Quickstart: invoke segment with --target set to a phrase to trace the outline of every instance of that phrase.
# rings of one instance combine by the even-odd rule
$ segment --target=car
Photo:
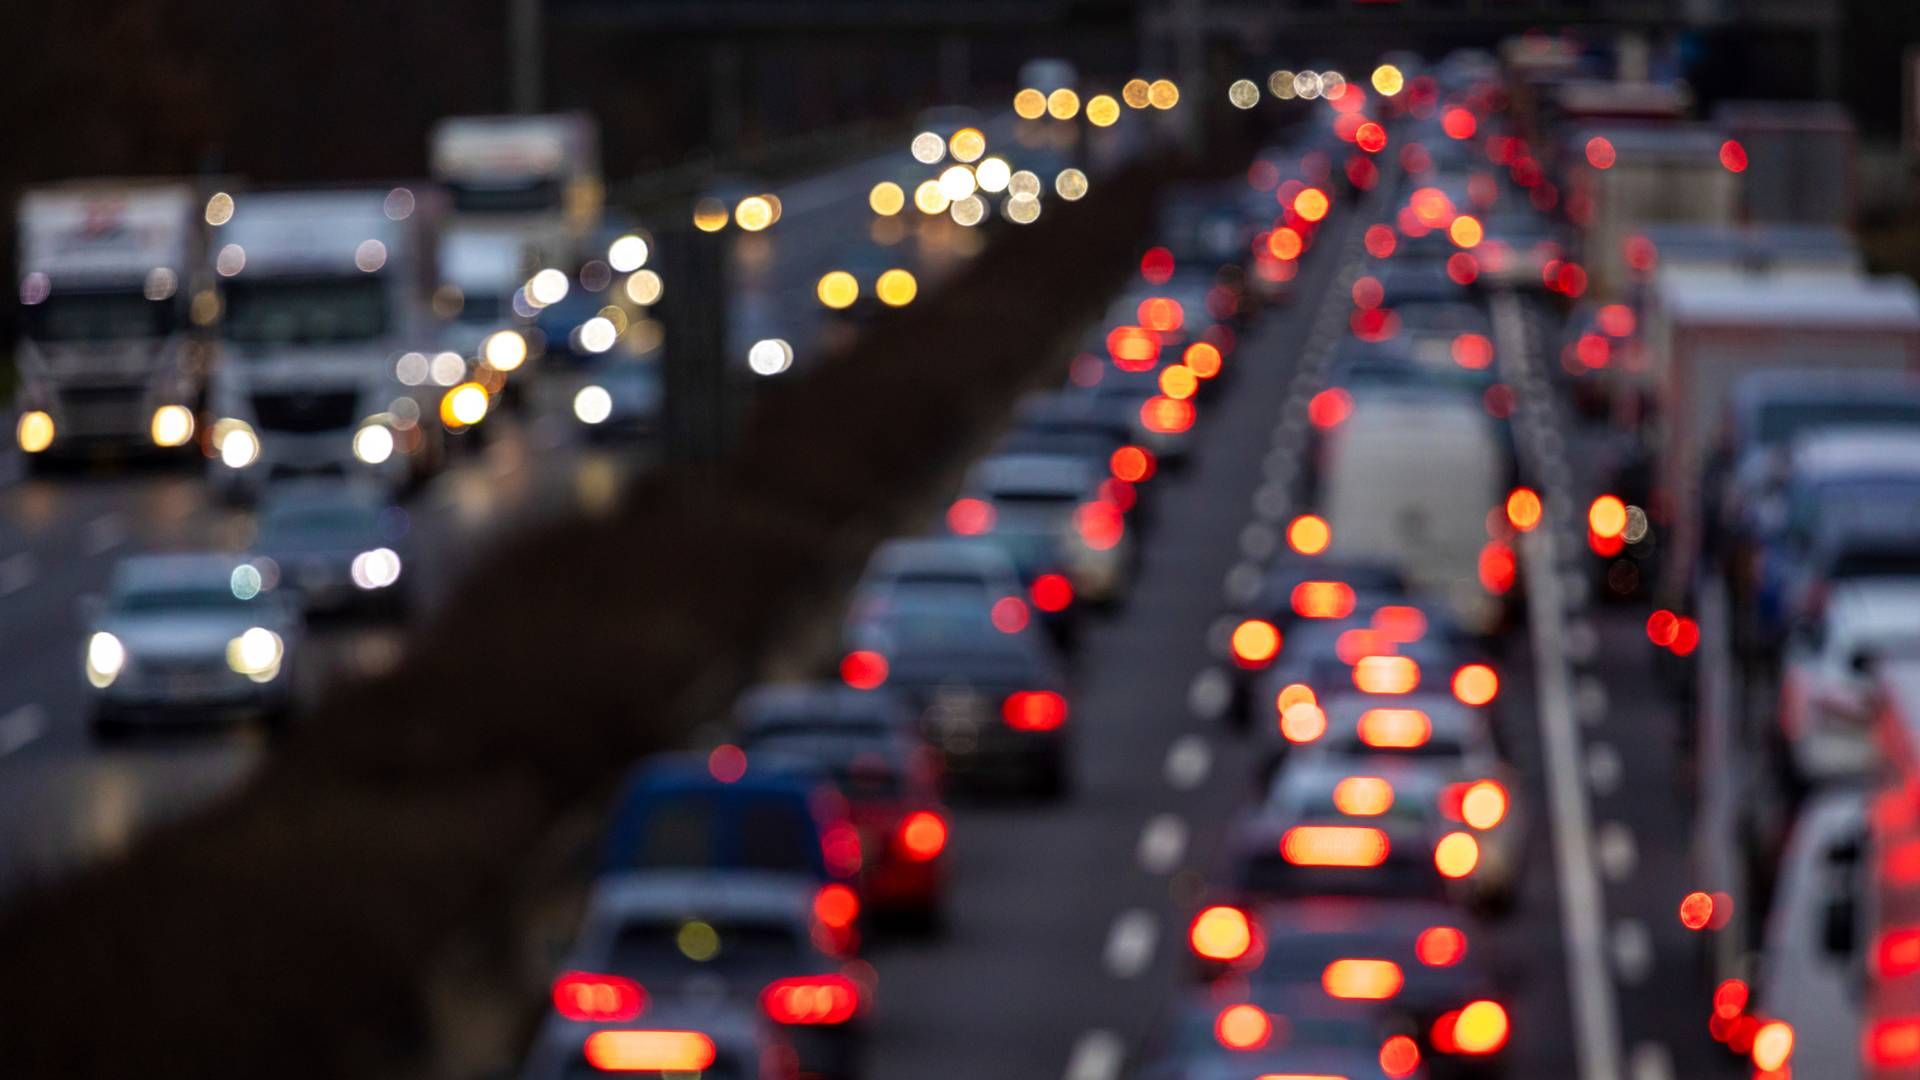
[[[258,526],[252,547],[256,567],[269,568],[290,592],[300,598],[308,612],[356,609],[402,613],[410,600],[412,576],[406,574],[408,514],[380,493],[344,483],[289,482],[268,488],[257,516]]]
[[[1372,761],[1413,761],[1443,767],[1462,777],[1500,777],[1507,773],[1493,727],[1482,710],[1465,704],[1443,690],[1423,690],[1394,695],[1349,691],[1326,694],[1318,703],[1325,717],[1325,733],[1303,748],[1303,756],[1321,755],[1352,763]]]
[[[970,471],[961,496],[948,510],[948,529],[959,535],[986,536],[1003,547],[1014,560],[1022,579],[1031,585],[1049,573],[1064,574],[1070,583],[1072,596],[1095,605],[1116,605],[1130,586],[1136,555],[1135,544],[1127,529],[1123,511],[1100,495],[1105,470],[1078,458],[1036,454],[1006,454],[985,458]]]
[[[884,686],[905,695],[919,716],[923,737],[942,754],[945,773],[954,780],[980,787],[1017,787],[1048,798],[1063,795],[1070,784],[1070,703],[1051,645],[1028,625],[996,624],[990,608],[948,590],[915,589],[898,591],[883,608],[872,609],[846,627],[842,679],[860,690]]]
[[[1174,1019],[1136,1076],[1143,1080],[1243,1080],[1246,1076],[1345,1077],[1351,1080],[1410,1080],[1424,1076],[1409,1024],[1371,1002],[1333,999],[1319,986],[1294,986],[1275,983],[1222,993],[1209,988],[1179,1003]]]
[[[1920,505],[1906,507],[1890,502],[1863,502],[1832,512],[1820,521],[1797,577],[1782,594],[1783,620],[1788,626],[1815,617],[1834,590],[1849,582],[1920,578]]]
[[[556,978],[553,988],[554,1011],[544,1019],[518,1075],[521,1080],[601,1080],[610,1074],[666,1077],[698,1075],[703,1080],[791,1080],[797,1076],[798,1056],[784,1030],[751,1007],[732,1003],[659,1002],[633,979],[608,973],[569,971]]]
[[[1291,761],[1274,776],[1265,807],[1276,815],[1294,818],[1338,818],[1359,825],[1386,818],[1416,823],[1435,833],[1463,832],[1472,842],[1471,864],[1455,876],[1470,899],[1485,911],[1505,911],[1515,899],[1525,846],[1520,815],[1514,811],[1514,772],[1503,765],[1480,775],[1449,764],[1405,759],[1355,761],[1322,753]],[[1453,843],[1467,851],[1463,840]]]
[[[123,558],[115,565],[105,599],[87,603],[97,608],[82,649],[81,666],[90,689],[93,724],[104,735],[143,720],[159,723],[201,722],[235,714],[260,715],[275,725],[293,708],[293,669],[302,638],[303,613],[267,573],[245,559],[227,554],[142,554]]]
[[[887,598],[900,590],[940,589],[971,597],[991,613],[994,606],[1010,599],[1013,603],[1000,608],[1005,618],[1013,619],[1013,613],[1038,611],[1041,620],[1064,619],[1069,605],[1040,604],[1045,589],[1023,585],[1018,566],[1001,546],[981,537],[938,536],[919,538],[896,538],[882,543],[871,553],[850,604],[850,617],[856,620],[883,607]]]
[[[1190,460],[1194,443],[1192,401],[1177,402],[1169,407],[1157,403],[1170,400],[1162,394],[1161,373],[1179,353],[1163,349],[1153,365],[1132,371],[1109,364],[1096,364],[1075,372],[1066,392],[1087,398],[1093,408],[1131,427],[1130,441],[1148,450],[1162,466],[1171,469],[1183,468]],[[1139,334],[1152,334],[1140,329]]]
[[[1201,909],[1190,930],[1190,945],[1220,945],[1227,935],[1208,938],[1202,928],[1240,930],[1231,944],[1245,943],[1244,951],[1224,961],[1197,953],[1206,973],[1244,983],[1256,1001],[1274,988],[1317,989],[1346,1000],[1371,1001],[1417,1038],[1421,1059],[1435,1076],[1495,1075],[1502,1067],[1511,1033],[1511,1016],[1498,991],[1497,968],[1491,957],[1492,939],[1472,920],[1446,904],[1416,899],[1374,899],[1360,904],[1343,898],[1318,897],[1244,906],[1214,905]]]
[[[861,888],[874,913],[900,915],[930,931],[943,921],[948,870],[947,844],[951,818],[940,800],[940,757],[919,738],[911,711],[900,697],[884,690],[858,691],[836,683],[762,685],[743,694],[733,710],[741,745],[751,759],[766,753],[815,762],[831,774],[849,803],[850,817],[860,832],[863,857]]]
[[[818,767],[765,754],[756,762],[736,747],[724,746],[705,756],[694,754],[662,754],[635,766],[614,805],[597,869],[600,877],[644,870],[752,871],[790,876],[816,889],[823,921],[850,946],[860,937],[861,898],[857,890],[863,859],[859,835],[844,797]]]
[[[1310,556],[1284,550],[1273,556],[1251,596],[1220,622],[1209,642],[1232,686],[1226,719],[1244,729],[1258,714],[1255,690],[1261,674],[1287,654],[1287,661],[1313,651],[1305,646],[1288,651],[1286,640],[1298,625],[1358,618],[1370,620],[1380,608],[1402,605],[1407,587],[1397,567],[1388,561],[1344,559],[1328,554]],[[1319,649],[1330,652],[1336,638],[1326,637]],[[1423,623],[1431,616],[1422,611]]]
[[[1408,604],[1395,604],[1343,619],[1301,621],[1289,631],[1275,661],[1251,680],[1251,729],[1275,750],[1285,746],[1272,740],[1288,733],[1287,743],[1311,742],[1318,738],[1319,724],[1292,733],[1284,723],[1288,707],[1302,700],[1322,706],[1324,723],[1335,719],[1330,711],[1335,703],[1370,700],[1371,695],[1353,693],[1360,685],[1359,663],[1370,656],[1392,656],[1400,659],[1371,666],[1395,680],[1394,687],[1410,679],[1416,689],[1400,695],[1411,708],[1433,701],[1436,707],[1459,708],[1461,702],[1448,694],[1453,680],[1466,668],[1481,663],[1476,652],[1469,650],[1462,636],[1433,619],[1417,634],[1413,631],[1424,608]]]
[[[598,878],[564,971],[625,978],[651,1003],[695,1005],[722,1000],[748,1008],[758,1007],[793,1042],[801,1074],[847,1080],[858,1075],[873,987],[858,978],[833,920],[823,916],[821,893],[808,882],[788,874],[732,869],[630,871]],[[564,974],[555,987],[556,1012],[566,1005]]]
[[[1834,585],[1820,613],[1797,622],[1783,650],[1778,709],[1780,728],[1795,778],[1815,787],[1867,777],[1879,753],[1871,737],[1874,708],[1873,666],[1880,655],[1893,650],[1912,651],[1920,642],[1920,578],[1871,578]]]

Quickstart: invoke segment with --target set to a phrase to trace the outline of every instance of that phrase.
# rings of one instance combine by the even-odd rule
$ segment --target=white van
[[[1486,522],[1491,509],[1502,504],[1508,468],[1505,450],[1488,416],[1470,399],[1425,393],[1361,395],[1348,417],[1326,434],[1320,499],[1332,532],[1332,553],[1342,559],[1387,561],[1399,567],[1408,581],[1448,606],[1466,631],[1482,633],[1496,629],[1503,615],[1502,602],[1480,583],[1480,559],[1489,541]]]
[[[1800,814],[1787,845],[1767,923],[1763,959],[1748,1012],[1789,1022],[1794,1029],[1793,1074],[1829,1080],[1857,1080],[1862,1076],[1861,1039],[1865,969],[1860,947],[1867,917],[1861,860],[1866,845],[1867,795],[1859,789],[1826,791],[1808,802]]]

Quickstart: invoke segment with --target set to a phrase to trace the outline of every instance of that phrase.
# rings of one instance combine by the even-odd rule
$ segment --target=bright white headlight
[[[390,549],[382,547],[361,553],[355,556],[351,564],[350,575],[355,585],[364,590],[380,589],[393,585],[400,577],[402,566],[399,556]]]
[[[277,671],[284,652],[284,645],[279,635],[265,628],[255,626],[228,642],[227,657],[230,669],[257,679],[271,678]]]
[[[384,424],[375,422],[364,425],[354,435],[352,449],[356,458],[369,465],[379,465],[391,457],[395,445],[392,433]]]
[[[496,370],[506,372],[518,369],[527,358],[528,350],[525,338],[515,330],[501,330],[490,335],[485,341],[483,347],[483,356],[487,363]]]
[[[250,425],[241,420],[226,418],[215,424],[215,444],[222,462],[230,468],[241,469],[250,465],[258,459],[260,452],[260,442]]]
[[[95,686],[103,688],[112,683],[123,668],[126,660],[126,652],[124,646],[112,633],[97,632],[88,639],[86,658],[86,672],[90,682]]]
[[[585,424],[594,425],[600,424],[610,417],[613,405],[610,393],[603,387],[596,385],[588,385],[579,390],[574,397],[573,409],[577,418]]]

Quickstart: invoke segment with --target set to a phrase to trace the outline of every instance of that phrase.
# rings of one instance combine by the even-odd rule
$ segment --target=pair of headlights
[[[223,464],[236,470],[246,468],[258,460],[261,450],[260,438],[249,423],[235,418],[222,418],[213,427],[213,446]],[[359,427],[352,438],[352,450],[356,459],[368,465],[379,465],[391,458],[397,446],[392,429],[377,420],[369,420]]]
[[[269,682],[279,674],[285,654],[284,642],[278,633],[256,625],[226,643],[226,658],[229,669],[259,682]],[[110,686],[124,670],[129,656],[124,645],[114,634],[103,631],[92,634],[87,643],[85,669],[89,682],[100,689]]]

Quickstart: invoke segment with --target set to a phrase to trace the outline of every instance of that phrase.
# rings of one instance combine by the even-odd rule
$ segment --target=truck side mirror
[[[1843,961],[1851,957],[1855,949],[1857,904],[1849,893],[1832,897],[1827,903],[1823,913],[1822,946],[1831,958]]]

